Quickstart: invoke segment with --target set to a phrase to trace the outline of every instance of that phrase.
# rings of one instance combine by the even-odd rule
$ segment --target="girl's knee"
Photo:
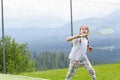
[[[88,70],[90,74],[91,75],[95,75],[95,70],[91,67],[89,67]]]

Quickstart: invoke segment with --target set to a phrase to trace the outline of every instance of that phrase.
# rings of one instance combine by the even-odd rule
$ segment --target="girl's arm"
[[[69,37],[65,40],[69,41],[73,41],[71,40],[82,37],[78,34],[78,35]]]

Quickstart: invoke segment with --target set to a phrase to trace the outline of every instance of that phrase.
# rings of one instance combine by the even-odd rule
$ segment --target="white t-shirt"
[[[84,58],[85,53],[86,55],[87,50],[88,40],[84,37],[79,38],[75,39],[74,39],[70,42],[72,42],[73,46],[69,56],[69,59],[78,60],[80,60],[83,56]],[[80,41],[81,38],[81,42]]]

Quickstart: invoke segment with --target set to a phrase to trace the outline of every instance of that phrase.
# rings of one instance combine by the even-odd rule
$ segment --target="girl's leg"
[[[88,57],[85,55],[83,62],[83,66],[87,69],[89,73],[92,78],[92,80],[96,80],[96,75],[94,70],[89,60],[88,61]]]
[[[65,80],[71,80],[74,75],[79,67],[79,62],[74,60],[70,60],[69,69],[66,76]]]

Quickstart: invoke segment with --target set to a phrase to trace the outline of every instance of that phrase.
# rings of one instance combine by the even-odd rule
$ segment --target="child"
[[[87,54],[86,56],[86,52],[91,52],[92,50],[92,49],[89,45],[88,37],[89,29],[86,25],[82,25],[80,28],[79,34],[75,36],[68,37],[67,40],[68,41],[72,42],[73,46],[71,52],[69,56],[70,61],[68,73],[67,74],[65,80],[71,80],[74,75],[79,67],[82,65],[87,69],[89,73],[92,78],[92,80],[96,80],[96,75],[94,70],[91,64],[88,59]]]

